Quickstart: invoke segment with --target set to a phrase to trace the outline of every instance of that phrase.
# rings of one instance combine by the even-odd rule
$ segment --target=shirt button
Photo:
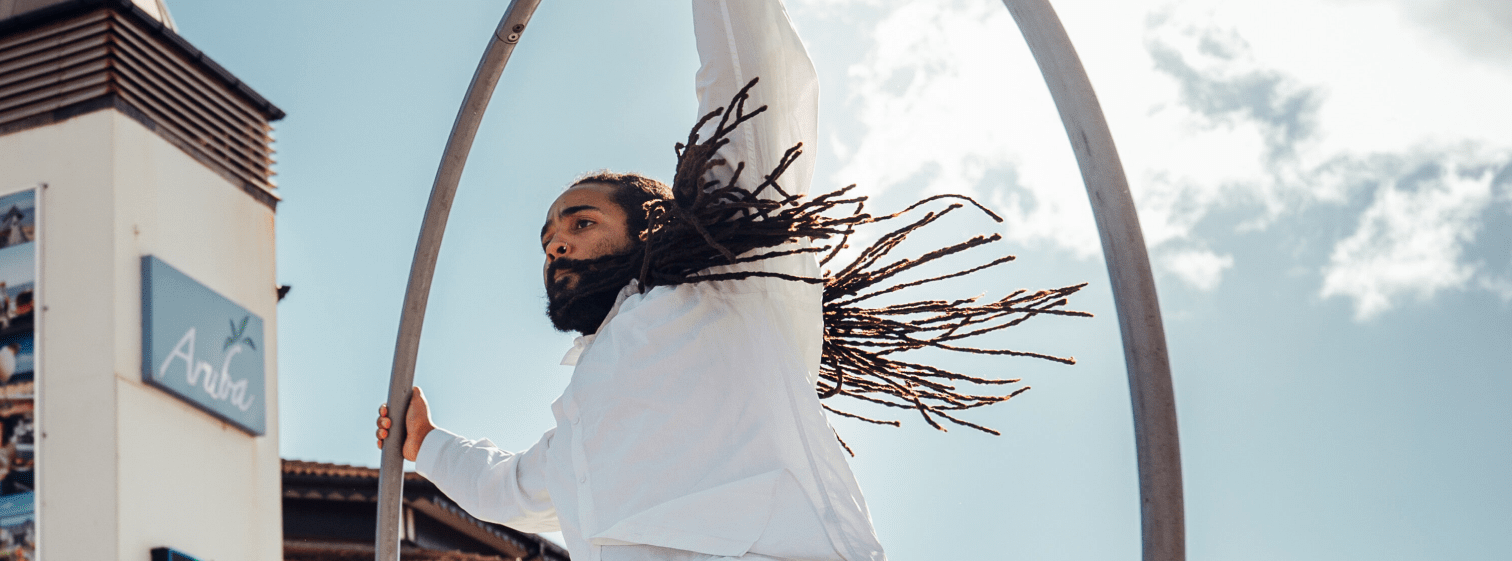
[[[587,477],[586,474],[581,474],[578,479],[580,483],[584,483],[585,485]]]

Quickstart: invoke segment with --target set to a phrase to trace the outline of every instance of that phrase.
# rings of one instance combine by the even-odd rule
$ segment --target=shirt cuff
[[[444,429],[434,428],[426,436],[417,454],[415,462],[415,469],[417,473],[428,478],[432,473],[436,463],[439,459],[441,451],[449,441],[458,441],[461,437]]]

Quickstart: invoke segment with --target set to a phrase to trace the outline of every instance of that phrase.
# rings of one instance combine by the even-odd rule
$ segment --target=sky
[[[1129,179],[1154,267],[1169,342],[1181,435],[1189,558],[1207,560],[1512,559],[1512,406],[1512,137],[1512,5],[1502,0],[1276,0],[1259,4],[1208,0],[1087,0],[1055,3],[1102,102]],[[1116,318],[1096,232],[1072,153],[1039,73],[1006,9],[994,1],[792,0],[787,7],[821,74],[821,141],[804,155],[817,158],[816,189],[854,183],[883,210],[938,192],[968,193],[1003,213],[1004,224],[967,217],[921,239],[916,247],[994,230],[1006,238],[978,255],[1018,255],[1010,265],[939,287],[949,297],[1090,283],[1070,304],[1095,318],[1036,318],[988,343],[1077,358],[1075,367],[1017,358],[933,357],[965,373],[1023,378],[1033,391],[965,418],[1004,431],[996,437],[959,428],[943,434],[906,415],[901,429],[832,420],[857,455],[851,460],[885,549],[893,559],[1130,559],[1139,556],[1139,507],[1131,412]],[[441,2],[168,1],[181,34],[289,114],[277,125],[279,282],[294,286],[278,316],[280,450],[285,458],[377,466],[372,419],[386,392],[404,285],[429,186],[460,99],[505,1]],[[442,427],[510,449],[528,448],[553,423],[548,407],[571,375],[558,362],[572,340],[545,321],[535,229],[548,202],[579,173],[605,168],[671,179],[675,144],[693,123],[696,60],[687,1],[545,1],[531,22],[495,94],[462,181],[438,266],[416,374]]]

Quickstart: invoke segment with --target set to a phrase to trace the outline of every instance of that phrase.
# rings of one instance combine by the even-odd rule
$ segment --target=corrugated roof
[[[316,462],[298,460],[282,459],[282,470],[283,474],[316,476],[325,477],[341,477],[365,479],[377,479],[379,475],[379,469],[353,465]],[[405,472],[405,479],[415,481],[425,481],[424,477],[414,472]]]

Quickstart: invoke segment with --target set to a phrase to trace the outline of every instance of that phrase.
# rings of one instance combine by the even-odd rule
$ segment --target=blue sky
[[[1512,156],[1512,9],[1502,0],[1280,0],[1256,5],[1209,0],[1056,2],[1099,93],[1127,169],[1154,262],[1171,351],[1182,436],[1190,558],[1215,560],[1488,559],[1512,557],[1512,406]],[[1091,282],[1072,302],[1097,318],[1038,318],[994,343],[1078,358],[1077,366],[972,357],[939,359],[966,372],[1022,377],[1034,390],[969,418],[1005,431],[1003,437],[935,431],[906,416],[901,430],[834,421],[858,455],[853,461],[884,545],[894,559],[1128,559],[1139,555],[1139,514],[1128,391],[1106,273],[1080,178],[1038,71],[1001,3],[989,1],[793,0],[788,6],[821,74],[823,92],[817,186],[857,183],[886,209],[935,192],[968,192],[1004,212],[1006,225],[966,219],[918,247],[957,234],[999,230],[1018,262],[941,289],[953,296]],[[169,1],[181,34],[290,114],[277,125],[279,281],[295,287],[279,309],[281,450],[289,458],[376,466],[371,420],[385,393],[404,282],[430,183],[458,102],[505,2],[223,2]],[[557,362],[571,341],[546,323],[535,232],[545,206],[576,174],[605,167],[670,178],[674,144],[693,122],[695,56],[686,1],[547,2],[538,10],[494,98],[462,183],[437,272],[417,375],[444,427],[520,450],[552,425],[548,407],[570,375]]]

